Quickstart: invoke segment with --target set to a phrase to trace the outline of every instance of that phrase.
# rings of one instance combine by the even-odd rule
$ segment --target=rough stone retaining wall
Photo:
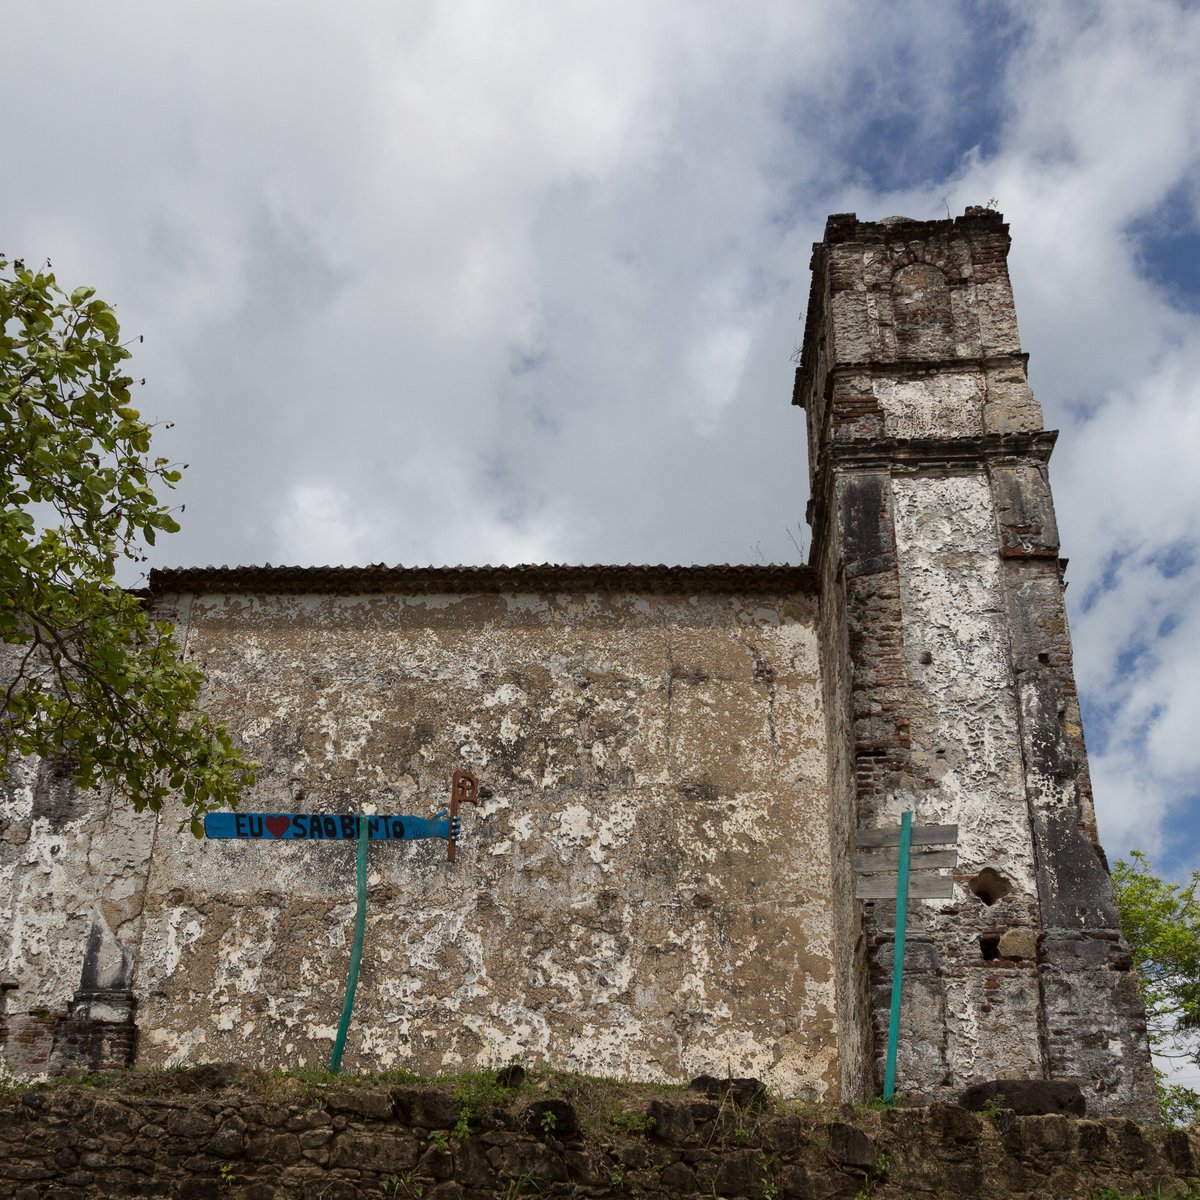
[[[345,1200],[372,1195],[427,1200],[472,1200],[476,1198],[706,1196],[777,1200],[816,1198],[970,1197],[974,1200],[1197,1196],[1200,1131],[1170,1131],[1119,1118],[1092,1120],[1055,1116],[978,1115],[947,1104],[881,1111],[806,1106],[673,1089],[636,1087],[579,1079],[535,1082],[509,1092],[492,1087],[491,1102],[466,1108],[452,1086],[282,1082],[201,1067],[92,1086],[79,1082],[0,1095],[0,1196],[23,1200],[147,1195],[220,1200]]]

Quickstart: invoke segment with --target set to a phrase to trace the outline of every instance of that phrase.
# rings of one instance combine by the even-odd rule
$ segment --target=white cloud
[[[162,445],[187,462],[185,532],[159,550],[173,562],[682,561],[796,557],[790,539],[806,500],[803,415],[789,407],[792,350],[808,292],[808,252],[830,210],[929,217],[995,196],[1014,229],[1012,268],[1034,387],[1063,438],[1052,468],[1067,553],[1080,682],[1110,709],[1109,725],[1092,733],[1102,828],[1109,843],[1179,825],[1171,802],[1200,788],[1180,735],[1195,723],[1199,664],[1195,567],[1164,574],[1163,554],[1197,548],[1198,320],[1142,277],[1130,227],[1172,194],[1200,195],[1200,12],[1183,4],[1018,3],[956,8],[930,1],[728,5],[688,0],[491,4],[152,3],[117,0],[102,7],[13,6],[5,15],[9,54],[0,86],[10,183],[5,193],[5,250],[34,258],[50,254],[64,281],[93,283],[117,304],[127,331],[147,334],[136,365],[150,379],[142,407],[177,423]]]
[[[299,484],[292,488],[274,525],[275,540],[288,560],[317,565],[354,565],[363,563],[362,553],[370,535],[369,515],[354,509],[343,492],[329,485]]]
[[[1170,298],[1142,277],[1128,227],[1179,187],[1200,179],[1200,79],[1190,67],[1200,50],[1200,13],[1160,3],[1140,6],[1029,6],[1029,42],[1013,60],[1007,81],[1016,114],[995,159],[970,163],[959,188],[997,194],[1014,230],[1013,272],[1024,343],[1031,352],[1031,377],[1051,424],[1064,430],[1052,467],[1065,553],[1071,557],[1069,600],[1081,687],[1107,721],[1089,730],[1101,831],[1116,854],[1137,843],[1154,852],[1189,855],[1165,833],[1185,815],[1188,799],[1200,793],[1200,769],[1188,761],[1186,732],[1200,718],[1200,564],[1200,317],[1171,307]]]

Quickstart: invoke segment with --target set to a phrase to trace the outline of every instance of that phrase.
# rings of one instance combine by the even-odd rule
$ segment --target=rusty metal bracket
[[[461,819],[458,813],[459,803],[479,804],[479,786],[477,778],[470,771],[456,770],[452,775],[449,815],[448,861],[453,864],[456,860],[456,844],[461,828]]]

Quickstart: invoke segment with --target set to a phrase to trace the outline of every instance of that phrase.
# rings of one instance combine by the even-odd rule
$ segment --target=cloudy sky
[[[49,257],[64,284],[91,283],[116,305],[126,333],[145,335],[135,360],[143,412],[176,423],[159,444],[190,467],[180,491],[185,531],[158,549],[153,564],[797,561],[807,546],[803,414],[789,405],[793,354],[807,295],[809,250],[830,212],[934,218],[994,199],[1014,230],[1011,266],[1033,385],[1061,439],[1051,468],[1072,584],[1068,593],[1104,840],[1114,855],[1142,845],[1166,871],[1200,866],[1200,761],[1194,755],[1200,682],[1200,9],[1166,0],[1059,2],[603,0],[304,3],[7,1],[0,10],[6,54],[0,89],[6,183],[0,191],[0,249],[34,262]]]

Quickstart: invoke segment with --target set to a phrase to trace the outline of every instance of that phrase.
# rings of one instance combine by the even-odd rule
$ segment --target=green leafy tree
[[[1200,1063],[1200,872],[1193,872],[1186,884],[1176,884],[1155,876],[1144,853],[1133,850],[1129,861],[1118,860],[1111,871],[1123,930],[1132,950],[1147,1014],[1147,1025],[1152,1051],[1160,1057]],[[1158,1072],[1159,1099],[1164,1118],[1173,1124],[1190,1124],[1200,1116],[1200,1093],[1165,1080],[1162,1072]]]
[[[0,256],[0,644],[0,687],[4,688],[0,728],[0,772],[30,754],[65,766],[80,788],[110,786],[138,809],[159,809],[169,794],[180,793],[197,836],[204,811],[233,804],[253,779],[255,765],[233,746],[226,732],[195,706],[204,678],[197,668],[181,660],[169,623],[150,620],[143,599],[117,585],[116,573],[121,560],[144,561],[143,545],[179,528],[169,509],[158,501],[156,489],[174,487],[181,475],[171,463],[151,454],[151,427],[130,404],[131,379],[124,370],[130,351],[122,345],[116,313],[89,288],[62,291],[49,269],[34,271]]]

